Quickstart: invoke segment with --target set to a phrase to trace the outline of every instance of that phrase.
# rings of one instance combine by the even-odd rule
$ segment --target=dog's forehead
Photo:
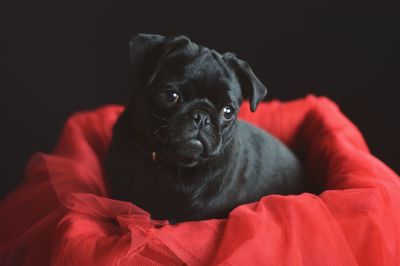
[[[197,98],[207,98],[215,103],[223,101],[223,102],[236,101],[241,98],[241,94],[240,85],[232,69],[225,63],[220,54],[205,47],[201,47],[195,53],[189,49],[183,49],[173,57],[165,61],[158,76],[162,84],[172,84],[180,89],[185,94]]]
[[[191,85],[191,89],[195,91],[198,97],[208,98],[215,102],[220,100],[225,101],[237,97],[240,90],[236,81],[230,70],[210,53],[209,54],[194,60],[192,64],[185,66],[185,77]]]
[[[196,78],[201,79],[206,77],[210,80],[220,81],[224,81],[228,80],[232,78],[232,70],[230,70],[223,60],[220,54],[213,50],[206,48],[202,48],[197,55],[193,56],[191,62],[183,66],[187,74],[192,78]]]
[[[232,70],[225,64],[220,54],[213,50],[203,48],[203,50],[188,63],[183,65],[183,78],[185,79],[201,92],[205,94],[233,94],[239,90],[240,90],[239,85]]]

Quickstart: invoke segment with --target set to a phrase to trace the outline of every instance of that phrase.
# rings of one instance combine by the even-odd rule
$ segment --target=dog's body
[[[113,197],[129,201],[150,212],[154,219],[167,219],[171,222],[226,217],[229,212],[238,205],[258,200],[262,196],[275,193],[284,194],[299,193],[302,189],[302,174],[301,165],[292,152],[278,140],[266,132],[247,123],[236,119],[237,112],[244,96],[249,98],[252,112],[265,95],[267,90],[256,77],[247,64],[229,53],[223,55],[193,43],[187,37],[166,38],[161,36],[140,34],[131,41],[131,54],[135,69],[136,89],[132,104],[127,107],[116,124],[112,141],[106,161],[106,179]]]

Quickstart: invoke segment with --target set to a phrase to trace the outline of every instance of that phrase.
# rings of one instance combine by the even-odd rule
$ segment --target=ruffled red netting
[[[248,103],[244,103],[240,114],[241,118],[266,129],[302,154],[306,170],[314,181],[325,185],[325,190],[318,195],[308,193],[286,196],[274,195],[263,197],[260,201],[240,206],[233,210],[227,219],[217,219],[171,225],[164,221],[151,220],[150,215],[131,203],[109,199],[104,185],[102,163],[111,139],[112,127],[122,110],[122,106],[108,106],[92,111],[77,113],[67,121],[58,145],[52,154],[35,154],[28,164],[24,183],[0,204],[0,265],[220,265],[400,265],[400,179],[394,172],[370,153],[361,134],[329,99],[310,96],[304,99],[284,103],[276,101],[261,104],[255,114],[249,111]]]

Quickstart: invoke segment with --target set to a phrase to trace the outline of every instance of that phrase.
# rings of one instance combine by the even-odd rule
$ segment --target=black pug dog
[[[132,101],[121,115],[114,128],[112,142],[105,162],[106,178],[110,194],[113,198],[132,202],[150,213],[153,219],[162,220],[166,219],[173,223],[184,221],[226,217],[230,211],[240,204],[257,201],[263,196],[270,194],[294,194],[302,191],[302,168],[297,158],[284,144],[263,130],[237,119],[237,114],[243,98],[248,98],[253,112],[266,95],[267,89],[255,75],[247,63],[239,59],[232,53],[222,54],[192,42],[186,36],[170,37],[148,34],[139,34],[130,41],[130,49],[134,75],[134,88]]]

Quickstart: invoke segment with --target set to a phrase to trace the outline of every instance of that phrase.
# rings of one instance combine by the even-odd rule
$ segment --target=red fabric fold
[[[308,175],[316,182],[325,185],[325,189],[319,196],[307,193],[288,196],[272,195],[264,197],[258,202],[242,205],[233,210],[227,219],[216,219],[170,225],[165,221],[152,221],[149,214],[131,203],[109,199],[104,184],[102,162],[111,139],[112,127],[123,108],[119,106],[108,106],[92,111],[77,113],[67,121],[58,145],[52,154],[35,154],[28,164],[23,184],[0,203],[0,265],[9,265],[244,265],[398,265],[400,258],[400,179],[394,172],[371,154],[360,132],[328,98],[309,96],[303,99],[285,103],[276,101],[261,104],[256,113],[251,113],[247,102],[243,104],[239,117],[267,130],[282,140],[301,155]]]

